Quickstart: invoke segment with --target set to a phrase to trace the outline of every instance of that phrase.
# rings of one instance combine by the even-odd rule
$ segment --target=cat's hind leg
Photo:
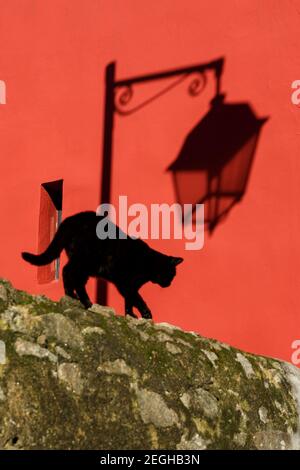
[[[79,299],[86,309],[90,308],[93,305],[88,295],[86,290],[85,285],[88,279],[88,277],[87,276],[86,280],[76,286],[75,289],[78,295]]]
[[[91,308],[92,304],[87,294],[85,286],[89,276],[84,272],[84,267],[75,264],[69,261],[65,266],[63,270],[63,274],[64,286],[66,295],[79,299],[86,309]]]
[[[73,278],[69,263],[67,263],[64,267],[62,272],[63,276],[64,291],[66,295],[72,298],[79,300],[79,298],[75,290],[73,283]]]
[[[75,290],[78,295],[79,299],[86,309],[90,308],[93,305],[87,293],[86,288],[85,286],[88,280],[89,276],[82,273],[78,274],[77,272],[77,276],[75,286]]]

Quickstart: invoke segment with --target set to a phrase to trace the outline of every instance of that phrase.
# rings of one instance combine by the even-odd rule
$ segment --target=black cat
[[[163,287],[168,287],[176,274],[176,266],[182,262],[183,258],[168,256],[152,249],[142,240],[129,237],[125,238],[121,229],[110,222],[111,226],[116,232],[117,238],[99,239],[96,234],[96,227],[101,219],[95,212],[89,211],[76,214],[67,218],[62,222],[49,246],[42,254],[36,255],[25,252],[21,253],[24,260],[34,265],[39,266],[48,264],[58,257],[64,248],[69,259],[68,263],[63,267],[63,278],[65,294],[74,298],[78,298],[87,309],[92,305],[85,288],[89,276],[100,277],[113,283],[125,300],[125,314],[135,317],[132,307],[136,307],[144,318],[152,318],[151,312],[138,291],[146,282],[150,281]]]

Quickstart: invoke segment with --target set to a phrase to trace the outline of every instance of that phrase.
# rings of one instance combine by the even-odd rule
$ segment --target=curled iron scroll
[[[146,106],[157,99],[165,94],[193,75],[192,79],[188,86],[188,94],[193,97],[197,96],[203,91],[205,87],[207,82],[207,78],[205,72],[201,71],[192,74],[186,74],[182,75],[173,82],[166,87],[161,90],[151,97],[136,105],[131,108],[127,108],[134,96],[133,84],[130,84],[116,89],[115,98],[115,111],[122,116],[126,116],[132,114],[137,111]]]
[[[205,73],[199,73],[198,75],[193,78],[188,87],[188,91],[190,95],[194,97],[199,95],[204,89],[206,85],[207,81],[207,78]]]

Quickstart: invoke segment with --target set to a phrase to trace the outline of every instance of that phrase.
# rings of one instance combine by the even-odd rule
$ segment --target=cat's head
[[[164,255],[158,259],[156,263],[155,269],[151,279],[152,282],[161,286],[162,287],[169,287],[172,282],[176,274],[176,266],[183,262],[183,258],[179,257],[167,256]]]

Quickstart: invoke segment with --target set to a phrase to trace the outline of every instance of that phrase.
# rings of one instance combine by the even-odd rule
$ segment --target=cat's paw
[[[144,310],[142,313],[142,318],[147,319],[152,319],[152,315],[151,311],[147,309],[148,310]]]
[[[88,309],[92,307],[93,305],[93,303],[89,300],[81,303],[83,304],[85,309]]]
[[[126,311],[125,316],[129,316],[136,319],[138,318],[137,315],[132,312],[127,312]]]

